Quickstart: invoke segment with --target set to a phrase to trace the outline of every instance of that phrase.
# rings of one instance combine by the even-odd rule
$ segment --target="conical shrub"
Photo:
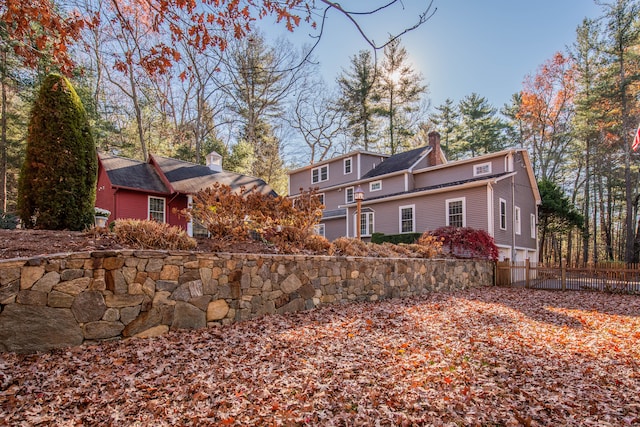
[[[31,112],[27,141],[26,157],[21,172],[19,183],[18,205],[19,213],[24,225],[29,228],[82,230],[92,224],[93,220],[97,173],[97,155],[86,112],[79,97],[68,79],[60,75],[52,74],[45,78]]]

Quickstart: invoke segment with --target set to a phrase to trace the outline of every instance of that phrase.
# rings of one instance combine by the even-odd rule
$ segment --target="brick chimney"
[[[432,131],[428,133],[428,141],[429,145],[432,149],[428,156],[429,166],[434,166],[439,165],[443,163],[441,159],[442,157],[441,153],[440,138],[440,134],[436,131]]]

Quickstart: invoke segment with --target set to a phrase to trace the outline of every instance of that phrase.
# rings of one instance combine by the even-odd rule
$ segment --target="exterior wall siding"
[[[491,163],[491,173],[487,175],[505,172],[505,156],[500,156],[495,158],[480,160],[473,162],[466,162],[462,164],[441,168],[421,170],[415,174],[415,184],[416,188],[420,188],[430,186],[474,178],[474,166],[486,163]]]
[[[318,187],[319,189],[341,185],[345,185],[358,180],[359,178],[381,162],[384,157],[377,155],[362,153],[354,153],[349,156],[342,156],[330,161],[314,164],[299,170],[295,171],[289,175],[289,195],[294,195],[299,194],[300,188],[305,189]],[[328,165],[328,180],[316,183],[312,183],[312,170],[324,166]],[[345,174],[344,161],[347,158],[351,158],[351,173]]]
[[[148,194],[120,189],[115,194],[116,199],[114,211],[112,213],[115,218],[123,218],[144,220],[148,219]],[[161,196],[153,196],[157,198]]]
[[[486,229],[488,221],[486,186],[450,192],[419,196],[384,202],[367,204],[362,206],[370,208],[375,212],[374,226],[375,232],[387,234],[400,234],[400,206],[416,205],[414,211],[416,227],[415,232],[421,233],[439,228],[446,224],[446,200],[465,197],[465,217],[467,226],[480,229]]]
[[[346,220],[343,216],[343,218],[339,218],[326,220],[321,223],[325,224],[325,236],[330,242],[340,237],[346,236]]]
[[[115,191],[112,187],[105,170],[100,165],[98,173],[96,197],[95,206],[100,208],[109,210],[111,214],[107,220],[107,224],[115,218]]]

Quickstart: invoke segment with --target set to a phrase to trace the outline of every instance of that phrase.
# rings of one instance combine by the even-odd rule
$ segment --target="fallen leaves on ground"
[[[560,292],[497,288],[485,288],[452,293],[436,293],[420,298],[334,306],[283,316],[268,316],[220,328],[173,332],[159,338],[126,340],[32,355],[0,354],[0,424],[13,425],[320,425],[324,426],[391,425],[615,426],[640,425],[640,297],[586,292]]]

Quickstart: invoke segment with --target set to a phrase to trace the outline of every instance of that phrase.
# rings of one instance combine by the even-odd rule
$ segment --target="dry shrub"
[[[331,242],[328,241],[325,237],[317,235],[309,235],[305,241],[304,248],[309,251],[313,252],[317,254],[324,254],[329,253],[332,246]]]
[[[434,236],[429,232],[425,232],[417,241],[414,245],[407,245],[411,247],[418,246],[412,249],[419,253],[421,257],[427,258],[431,258],[436,256],[442,254],[443,239],[439,236]]]
[[[305,248],[307,240],[314,232],[314,228],[320,221],[323,207],[314,189],[307,191],[301,189],[301,193],[294,199],[262,194],[254,188],[249,190],[242,187],[237,191],[226,185],[216,183],[211,187],[196,193],[193,197],[192,209],[182,212],[188,217],[194,218],[206,227],[212,239],[236,243],[258,239],[275,245],[282,252],[297,252]]]
[[[330,250],[330,255],[355,256],[369,256],[369,250],[366,243],[360,240],[352,238],[344,237],[340,237],[333,241],[332,246]]]
[[[130,245],[144,249],[190,250],[195,248],[197,244],[196,240],[188,236],[185,231],[180,228],[163,223],[147,220],[141,220],[128,219],[115,221],[114,232],[117,240],[124,244]]]
[[[406,245],[407,249],[414,255],[411,257],[420,258],[432,258],[437,256],[442,253],[441,248],[441,244],[432,246],[424,245],[415,243],[417,244],[410,244]]]
[[[442,245],[440,241],[436,239],[424,239],[422,244],[394,244],[387,242],[381,244],[367,243],[357,239],[342,237],[333,241],[329,254],[333,255],[369,257],[392,258],[432,258],[440,254]]]

